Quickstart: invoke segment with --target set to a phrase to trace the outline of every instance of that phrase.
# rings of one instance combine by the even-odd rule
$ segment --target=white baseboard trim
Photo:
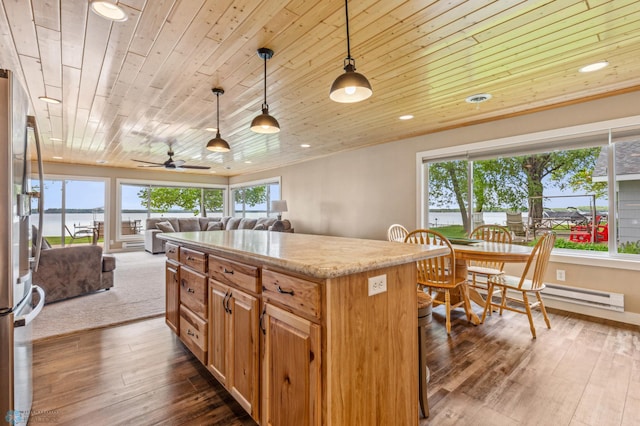
[[[629,312],[618,312],[581,305],[556,300],[552,300],[548,298],[543,298],[546,307],[557,309],[580,314],[631,324],[636,325],[640,325],[640,314]]]

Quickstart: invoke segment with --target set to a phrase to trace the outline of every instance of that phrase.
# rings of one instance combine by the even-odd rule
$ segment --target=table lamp
[[[271,203],[271,211],[279,213],[278,214],[278,220],[282,220],[282,212],[286,212],[288,211],[287,207],[287,203],[286,200],[273,200]]]

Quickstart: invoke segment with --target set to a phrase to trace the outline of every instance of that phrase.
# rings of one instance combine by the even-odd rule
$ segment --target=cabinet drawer
[[[320,284],[287,275],[273,271],[267,270],[263,270],[262,279],[262,292],[263,300],[268,300],[275,301],[290,308],[299,313],[316,318],[320,318],[321,314],[321,293]]]
[[[174,261],[178,262],[179,260],[179,246],[176,245],[168,242],[165,245],[165,253],[167,258]]]
[[[206,365],[207,331],[207,322],[198,316],[183,305],[180,305],[180,338],[183,342],[200,361]]]
[[[206,317],[207,285],[207,276],[183,267],[180,270],[180,302],[202,318]]]
[[[180,263],[186,265],[199,272],[206,273],[206,255],[201,252],[182,247],[180,247]]]
[[[260,293],[259,278],[259,268],[210,255],[209,256],[209,274],[211,278],[224,284],[229,285],[255,293]]]

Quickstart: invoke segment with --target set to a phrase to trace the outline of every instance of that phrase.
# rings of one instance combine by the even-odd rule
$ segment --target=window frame
[[[515,155],[519,152],[533,152],[541,150],[575,148],[577,142],[571,143],[572,139],[587,137],[591,134],[607,134],[607,144],[604,148],[608,150],[608,208],[611,215],[617,213],[617,203],[614,150],[616,145],[612,142],[612,134],[625,127],[631,127],[640,125],[640,115],[623,118],[536,132],[424,151],[416,152],[416,186],[418,190],[416,196],[416,226],[420,228],[428,226],[428,191],[427,187],[428,175],[426,164],[438,161],[458,160],[463,159],[469,160],[482,158],[500,152],[509,155]],[[621,269],[640,270],[640,255],[631,255],[612,252],[611,248],[615,246],[615,239],[610,239],[608,252],[592,252],[561,249],[553,249],[551,260],[570,264],[611,267]],[[616,235],[615,223],[609,230],[611,235]],[[569,139],[565,144],[561,141]]]
[[[282,187],[281,176],[277,176],[268,178],[232,184],[229,185],[228,197],[226,205],[228,206],[228,216],[234,216],[235,203],[234,196],[234,191],[241,188],[247,188],[264,185],[266,186],[276,184],[279,186],[280,192],[280,198],[277,199],[282,200]],[[266,205],[266,216],[272,215],[270,202],[276,199],[268,198]]]
[[[182,182],[151,180],[147,180],[123,178],[116,178],[116,217],[115,224],[117,231],[116,239],[120,242],[127,242],[144,241],[144,234],[124,235],[122,233],[122,185],[131,185],[161,187],[177,187],[190,188],[213,189],[219,189],[223,190],[223,215],[227,215],[228,211],[227,195],[229,194],[228,185],[214,184]],[[147,209],[147,217],[151,217],[149,209]]]

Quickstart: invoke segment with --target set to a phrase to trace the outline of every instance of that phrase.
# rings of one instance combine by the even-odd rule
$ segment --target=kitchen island
[[[247,230],[165,233],[159,237],[167,240],[166,255],[167,324],[238,402],[262,425],[409,425],[418,423],[416,260],[448,253],[447,247],[422,246],[371,240]]]

